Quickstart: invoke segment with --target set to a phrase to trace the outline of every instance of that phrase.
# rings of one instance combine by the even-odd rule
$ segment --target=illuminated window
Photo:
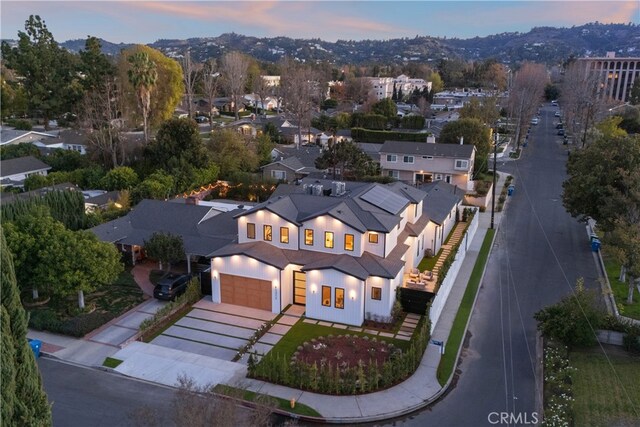
[[[247,238],[251,239],[255,239],[255,224],[253,223],[247,223]]]
[[[280,230],[280,242],[283,243],[289,243],[289,231],[288,227],[281,227]]]
[[[327,248],[333,248],[334,246],[334,236],[333,232],[324,232],[325,240],[324,246]]]
[[[352,234],[345,234],[345,239],[344,246],[345,250],[349,251],[353,251],[354,249],[354,235]]]
[[[313,245],[314,243],[314,231],[311,229],[305,229],[305,244],[308,245]]]
[[[263,228],[263,237],[265,241],[272,241],[272,226],[270,225],[264,225]]]
[[[322,286],[322,305],[330,307],[331,305],[331,288],[328,286]]]
[[[334,303],[335,308],[344,309],[344,289],[342,288],[335,288],[335,305]]]
[[[379,287],[372,287],[371,290],[371,298],[374,300],[381,300],[382,293],[382,289]]]
[[[376,233],[369,233],[369,243],[377,244],[378,242],[378,234]]]

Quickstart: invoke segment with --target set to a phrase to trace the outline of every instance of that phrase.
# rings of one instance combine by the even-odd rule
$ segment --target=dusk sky
[[[1,38],[17,38],[17,32],[24,29],[24,22],[30,14],[38,14],[43,18],[57,41],[97,36],[112,42],[150,43],[159,39],[208,37],[230,32],[253,36],[286,36],[296,38],[318,38],[329,41],[340,39],[385,39],[423,35],[466,38],[513,31],[526,32],[537,26],[571,26],[598,21],[602,23],[640,23],[640,4],[639,0],[623,1],[366,1],[89,1],[44,1],[38,2],[1,0]]]

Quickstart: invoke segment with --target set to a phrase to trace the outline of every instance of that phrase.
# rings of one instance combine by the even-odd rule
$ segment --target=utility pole
[[[495,202],[496,190],[497,178],[496,180],[497,174],[496,170],[497,158],[497,149],[499,138],[499,134],[500,133],[496,132],[495,137],[494,147],[493,170],[493,176],[492,197],[491,216],[490,229],[494,229]]]

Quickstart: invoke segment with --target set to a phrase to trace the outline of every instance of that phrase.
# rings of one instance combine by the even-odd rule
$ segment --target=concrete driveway
[[[184,317],[179,320],[151,342],[152,344],[186,352],[198,354],[224,360],[230,361],[236,356],[239,348],[247,344],[249,339],[261,325],[274,319],[277,315],[267,311],[227,304],[218,304],[211,302],[208,296],[194,305],[193,309]],[[260,354],[266,354],[280,339],[299,318],[291,316],[283,316],[284,322],[275,325],[254,345],[253,350]]]
[[[146,319],[154,315],[156,311],[166,304],[167,302],[154,299],[149,299],[123,315],[115,319],[98,329],[87,335],[86,340],[117,347],[121,347],[138,332],[140,324]]]

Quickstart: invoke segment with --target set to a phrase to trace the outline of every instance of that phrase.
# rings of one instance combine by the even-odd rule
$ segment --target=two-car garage
[[[226,274],[220,274],[220,284],[221,302],[231,304],[259,309],[272,311],[271,292],[271,282],[266,280],[262,280]]]

